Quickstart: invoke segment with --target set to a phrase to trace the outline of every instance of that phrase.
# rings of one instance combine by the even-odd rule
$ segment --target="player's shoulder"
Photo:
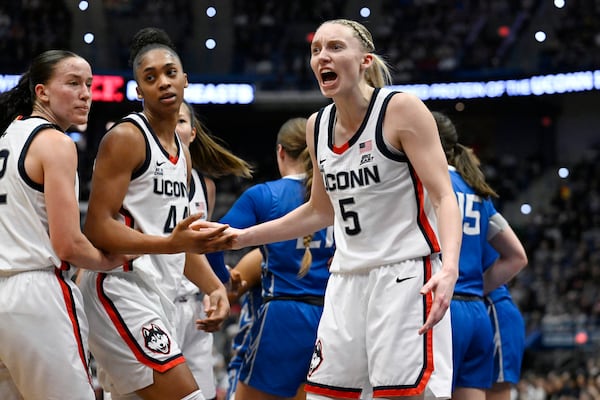
[[[135,146],[144,145],[145,139],[142,131],[136,124],[131,121],[126,120],[122,120],[111,127],[102,138],[102,142],[106,144],[110,144],[122,146],[131,146],[135,148]]]
[[[419,97],[412,93],[408,92],[390,91],[389,93],[390,99],[388,107],[399,107],[402,109],[406,109],[406,107],[410,108],[413,106],[419,106],[423,104],[422,100]]]
[[[67,148],[69,149],[74,148],[75,144],[71,137],[67,135],[61,130],[55,126],[49,125],[41,128],[37,134],[36,133],[35,139],[32,143],[32,146],[42,146],[46,149],[51,148],[54,150],[58,150],[60,148]]]

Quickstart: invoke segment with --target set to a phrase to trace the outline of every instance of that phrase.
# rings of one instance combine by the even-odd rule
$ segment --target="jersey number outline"
[[[479,209],[475,208],[474,205],[482,203],[480,198],[477,194],[456,192],[456,195],[461,213],[463,217],[463,233],[466,235],[480,235],[480,223],[481,215]]]
[[[351,236],[358,235],[362,230],[359,220],[359,214],[355,211],[349,211],[345,206],[355,204],[355,201],[353,197],[341,199],[339,201],[340,210],[343,220],[347,222],[350,221],[352,222],[352,226],[346,225],[344,228],[346,233]]]
[[[177,208],[174,204],[170,208],[167,218],[164,225],[164,230],[163,230],[165,234],[169,234],[172,233],[176,226],[178,222],[177,217]],[[189,211],[187,205],[184,210],[182,219],[184,219],[188,217]]]
[[[8,160],[9,153],[10,153],[8,149],[3,149],[1,150],[0,151],[0,179],[4,177],[6,171]],[[0,204],[6,204],[7,202],[7,195],[5,192],[4,194],[0,194]]]

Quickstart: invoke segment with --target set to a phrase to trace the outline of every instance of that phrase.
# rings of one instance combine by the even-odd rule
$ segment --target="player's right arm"
[[[123,203],[132,175],[144,162],[146,148],[143,136],[132,123],[121,123],[112,128],[103,138],[100,144],[94,170],[87,217],[84,232],[96,246],[107,251],[122,254],[167,254],[185,252],[196,252],[200,253],[211,250],[211,240],[220,235],[227,226],[208,222],[199,222],[200,215],[193,215],[180,222],[169,236],[157,236],[145,234],[129,227],[116,219]],[[198,222],[198,226],[204,228],[195,230],[188,228],[192,222]]]
[[[314,130],[316,113],[308,118],[306,129],[306,140],[313,165],[313,179],[310,199],[305,203],[284,216],[243,230],[233,230],[239,235],[233,242],[236,249],[250,246],[287,240],[308,235],[333,224],[334,214],[333,208],[325,189],[315,156]]]

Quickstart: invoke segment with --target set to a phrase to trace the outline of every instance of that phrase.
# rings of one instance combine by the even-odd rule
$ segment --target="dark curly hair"
[[[151,50],[158,48],[164,48],[172,52],[173,55],[179,59],[175,46],[169,36],[164,30],[153,27],[146,27],[139,30],[132,39],[130,46],[130,51],[129,64],[133,69],[135,74],[135,70],[139,64],[141,56]]]

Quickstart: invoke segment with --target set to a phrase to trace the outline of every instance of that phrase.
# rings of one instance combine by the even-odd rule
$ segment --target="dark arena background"
[[[251,162],[257,168],[253,180],[218,179],[216,218],[223,214],[246,186],[277,177],[274,140],[280,125],[289,117],[308,116],[328,102],[321,96],[309,66],[309,40],[320,22],[334,17],[360,20],[373,34],[377,51],[391,65],[397,89],[417,93],[431,109],[447,113],[457,124],[462,143],[474,148],[489,182],[501,195],[495,206],[508,218],[526,247],[530,263],[511,284],[511,292],[526,319],[527,343],[521,382],[513,393],[523,399],[600,399],[600,139],[600,2],[591,0],[380,0],[292,0],[288,1],[120,0],[25,0],[4,2],[0,7],[0,91],[13,86],[34,55],[49,48],[67,48],[88,59],[94,70],[94,101],[88,126],[69,131],[80,151],[80,167],[82,210],[87,199],[93,160],[107,124],[142,106],[135,98],[135,84],[127,64],[129,40],[140,27],[155,26],[165,29],[175,41],[190,83],[186,96],[212,134],[222,139],[233,152]],[[230,324],[217,337],[215,367],[221,380],[237,315],[233,306]]]

